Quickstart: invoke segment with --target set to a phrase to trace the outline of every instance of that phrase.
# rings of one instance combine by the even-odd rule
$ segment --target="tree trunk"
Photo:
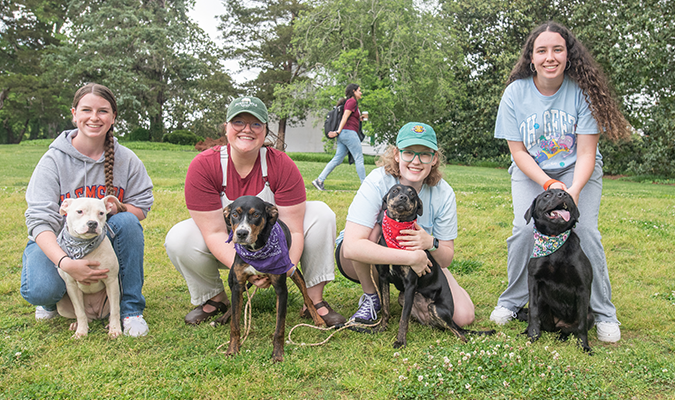
[[[277,139],[275,147],[276,149],[281,151],[285,151],[285,134],[287,122],[287,118],[281,118],[278,125]]]
[[[4,88],[0,94],[0,111],[4,106],[4,102],[7,98],[10,90],[10,88]]]

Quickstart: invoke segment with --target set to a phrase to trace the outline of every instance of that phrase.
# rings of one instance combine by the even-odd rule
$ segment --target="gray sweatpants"
[[[515,312],[528,303],[528,280],[527,265],[534,246],[533,229],[533,222],[526,223],[524,216],[535,197],[543,191],[542,187],[530,179],[513,163],[509,169],[511,176],[514,217],[512,236],[507,239],[508,257],[507,263],[508,287],[499,297],[498,305]],[[602,190],[602,160],[596,160],[595,168],[591,177],[580,193],[579,204],[580,217],[575,229],[580,240],[582,249],[590,260],[593,270],[593,278],[591,298],[591,305],[597,322],[610,322],[617,323],[616,309],[611,300],[611,287],[605,255],[598,226],[598,219]],[[561,181],[569,187],[573,182],[574,166],[556,173],[547,173],[552,178]]]
[[[185,279],[191,296],[191,302],[195,305],[201,305],[211,298],[224,291],[224,285],[220,275],[220,269],[229,268],[216,259],[208,249],[198,227],[191,218],[177,224],[168,232],[165,242],[166,251],[172,263]],[[329,206],[319,201],[307,201],[304,222],[304,249],[300,261],[302,271],[307,287],[312,287],[320,283],[334,280],[334,257],[333,253],[336,234],[336,216]]]

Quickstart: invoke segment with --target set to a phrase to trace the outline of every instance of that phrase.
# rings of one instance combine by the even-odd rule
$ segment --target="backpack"
[[[332,131],[337,131],[343,115],[344,111],[344,104],[336,106],[330,111],[328,113],[325,120],[324,125],[324,133],[327,139],[335,139],[329,137],[328,133]]]

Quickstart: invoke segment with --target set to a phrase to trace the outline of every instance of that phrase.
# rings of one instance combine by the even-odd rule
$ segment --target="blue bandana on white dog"
[[[534,246],[532,254],[530,258],[538,258],[548,256],[556,251],[565,243],[569,236],[571,229],[564,232],[559,235],[553,236],[548,236],[541,233],[534,227]]]

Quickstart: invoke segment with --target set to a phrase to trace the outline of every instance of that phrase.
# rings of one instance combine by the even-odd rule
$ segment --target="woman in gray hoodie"
[[[66,219],[59,214],[60,203],[66,198],[87,197],[103,198],[107,194],[115,195],[127,208],[126,212],[111,211],[108,220],[108,234],[119,261],[122,292],[121,303],[121,314],[125,334],[136,337],[146,335],[149,329],[142,315],[145,307],[145,300],[142,294],[144,237],[140,221],[145,218],[153,203],[152,182],[142,162],[132,151],[118,144],[112,132],[117,114],[117,104],[113,94],[106,86],[90,83],[76,91],[71,111],[76,129],[65,131],[55,139],[36,167],[27,188],[26,197],[28,208],[25,214],[29,240],[23,255],[23,266],[21,280],[21,295],[30,303],[36,305],[36,320],[48,319],[57,316],[56,304],[66,293],[66,287],[56,268],[61,268],[80,282],[89,283],[102,279],[108,270],[96,270],[89,268],[89,261],[69,258],[56,241]]]

